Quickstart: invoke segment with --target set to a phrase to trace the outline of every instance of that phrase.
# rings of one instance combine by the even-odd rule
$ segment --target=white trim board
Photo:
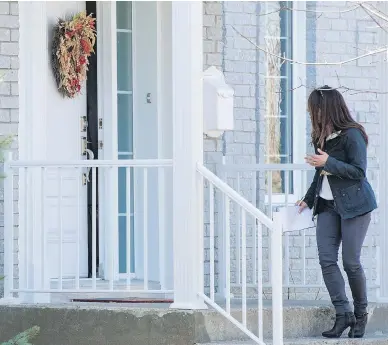
[[[385,54],[381,54],[379,66],[380,70],[379,77],[381,95],[379,95],[380,105],[380,115],[379,119],[380,123],[380,138],[381,142],[378,151],[378,158],[380,166],[379,187],[379,214],[380,224],[379,228],[380,242],[380,272],[378,272],[381,287],[378,291],[378,298],[380,298],[382,302],[388,300],[388,270],[382,263],[388,263],[388,218],[386,210],[388,209],[388,197],[387,193],[388,185],[388,138],[386,134],[388,131],[388,120],[386,115],[388,110],[388,87],[386,78],[380,76],[386,76],[388,72],[388,68]],[[379,30],[379,44],[388,44],[388,34],[383,30]],[[378,8],[387,14],[388,9],[388,2],[381,2]]]

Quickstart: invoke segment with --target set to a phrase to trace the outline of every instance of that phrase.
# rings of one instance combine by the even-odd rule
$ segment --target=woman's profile
[[[308,101],[308,110],[310,114],[312,126],[311,138],[315,149],[315,155],[308,155],[305,159],[307,163],[316,168],[314,179],[303,200],[299,202],[300,212],[307,207],[313,209],[313,216],[317,215],[317,224],[316,235],[320,264],[325,284],[336,312],[336,320],[332,329],[321,333],[325,338],[339,338],[345,330],[349,328],[348,337],[360,338],[364,337],[367,320],[367,308],[368,304],[366,282],[366,278],[360,260],[361,250],[371,219],[371,213],[377,206],[374,193],[366,177],[368,137],[362,125],[353,120],[342,94],[337,90],[326,85],[313,91],[310,95]],[[337,263],[338,259],[338,253],[341,242],[344,269],[347,275],[352,294],[354,308],[351,307],[345,292],[345,282]]]

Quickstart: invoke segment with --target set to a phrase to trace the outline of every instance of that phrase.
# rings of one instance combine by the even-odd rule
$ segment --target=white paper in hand
[[[283,231],[297,231],[315,227],[315,224],[312,219],[312,210],[306,207],[300,214],[298,211],[300,206],[289,206],[287,207],[283,207],[279,209],[280,218],[283,225]]]

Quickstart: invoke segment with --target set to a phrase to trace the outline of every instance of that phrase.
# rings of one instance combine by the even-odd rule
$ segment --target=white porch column
[[[174,302],[170,308],[185,309],[203,309],[207,308],[204,302],[197,296],[203,289],[203,266],[202,262],[203,248],[203,184],[196,171],[196,165],[203,162],[203,128],[202,75],[203,71],[202,6],[202,1],[192,1],[184,2],[172,1],[172,79],[173,129],[173,242],[174,268]]]

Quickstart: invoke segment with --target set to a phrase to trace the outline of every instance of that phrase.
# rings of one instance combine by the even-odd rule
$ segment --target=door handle
[[[89,154],[86,152],[90,151],[89,155],[92,154],[92,158],[86,158],[89,159],[94,159],[94,155],[92,151],[89,150],[87,146],[92,142],[90,142],[87,139],[87,137],[83,136],[82,138],[81,136],[81,153],[83,156],[87,156]]]
[[[86,185],[89,181],[90,183],[89,176],[91,168],[89,166],[86,173],[83,173],[82,177],[82,181],[83,185]],[[94,160],[94,154],[92,150],[86,148],[85,151],[85,155],[87,156],[87,160]]]

